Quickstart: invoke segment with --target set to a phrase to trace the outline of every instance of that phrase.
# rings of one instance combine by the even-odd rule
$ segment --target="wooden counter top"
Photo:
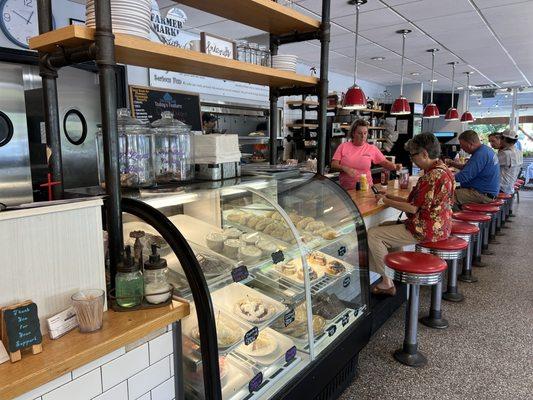
[[[133,342],[146,336],[150,333],[183,318],[190,313],[189,303],[173,301],[173,304],[159,308],[127,312],[120,312],[108,311],[104,313],[103,328],[97,332],[86,334],[79,333],[77,329],[56,340],[52,340],[47,336],[43,337],[43,351],[39,354],[33,355],[27,350],[23,352],[21,361],[15,363],[7,362],[0,365],[0,400],[10,399],[25,393],[105,355],[125,345]]]
[[[352,190],[348,190],[347,192],[350,196],[358,208],[363,217],[374,215],[389,207],[385,205],[378,205],[374,195],[371,190],[365,191],[357,191],[354,189]],[[410,192],[409,190],[392,189],[388,189],[387,194],[401,197],[407,199]]]

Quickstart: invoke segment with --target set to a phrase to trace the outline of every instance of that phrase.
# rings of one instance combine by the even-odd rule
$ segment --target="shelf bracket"
[[[271,40],[278,46],[291,43],[295,43],[305,41],[316,40],[320,40],[321,36],[321,30],[315,30],[317,31],[301,33],[296,31],[287,34],[275,36],[271,36]]]

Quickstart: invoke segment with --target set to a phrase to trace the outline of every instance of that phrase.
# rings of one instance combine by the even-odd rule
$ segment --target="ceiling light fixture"
[[[379,56],[375,57],[371,57],[371,60],[377,61],[381,61],[385,60],[385,57]]]
[[[465,123],[469,123],[474,122],[474,118],[472,114],[468,111],[469,107],[469,98],[470,80],[470,76],[473,72],[469,71],[464,73],[467,75],[467,85],[465,91],[467,92],[465,93],[466,105],[465,110],[461,117],[461,122]]]
[[[350,110],[361,110],[367,108],[367,101],[366,96],[362,89],[357,85],[357,55],[358,39],[359,17],[359,9],[360,5],[367,3],[367,0],[351,0],[347,3],[356,6],[356,16],[355,43],[354,66],[354,84],[348,90],[344,97],[343,102],[343,108]]]
[[[410,74],[410,75],[414,76],[418,76],[421,74],[418,72],[413,72],[411,73]]]
[[[430,119],[434,119],[439,118],[440,114],[439,110],[437,106],[433,101],[434,87],[434,83],[437,81],[434,79],[435,59],[435,53],[440,49],[431,49],[427,51],[432,53],[432,61],[431,78],[430,83],[431,81],[430,103],[425,106],[423,113],[423,118]]]
[[[404,71],[404,67],[405,45],[406,35],[412,30],[405,29],[395,32],[402,35],[402,51],[401,70],[401,74],[400,95],[394,102],[392,106],[390,111],[391,115],[406,115],[411,113],[411,111],[408,100],[403,96]]]
[[[447,111],[445,117],[445,121],[454,121],[459,120],[459,117],[457,109],[455,108],[454,101],[454,88],[455,68],[458,63],[459,62],[454,61],[447,64],[452,66],[452,70],[451,101],[451,106]]]

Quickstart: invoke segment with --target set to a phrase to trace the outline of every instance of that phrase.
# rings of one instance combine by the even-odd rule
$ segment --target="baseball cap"
[[[506,129],[501,134],[503,137],[511,139],[518,139],[518,136],[516,132],[512,130]]]
[[[213,114],[209,113],[203,113],[202,116],[202,122],[204,123],[216,121],[218,120],[218,117]]]

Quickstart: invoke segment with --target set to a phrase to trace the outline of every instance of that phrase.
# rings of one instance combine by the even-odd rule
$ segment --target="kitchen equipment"
[[[162,183],[173,181],[187,181],[193,178],[194,172],[194,167],[192,153],[192,144],[191,127],[178,120],[173,118],[173,112],[164,110],[161,114],[161,119],[157,120],[152,123],[155,177],[157,182]]]

